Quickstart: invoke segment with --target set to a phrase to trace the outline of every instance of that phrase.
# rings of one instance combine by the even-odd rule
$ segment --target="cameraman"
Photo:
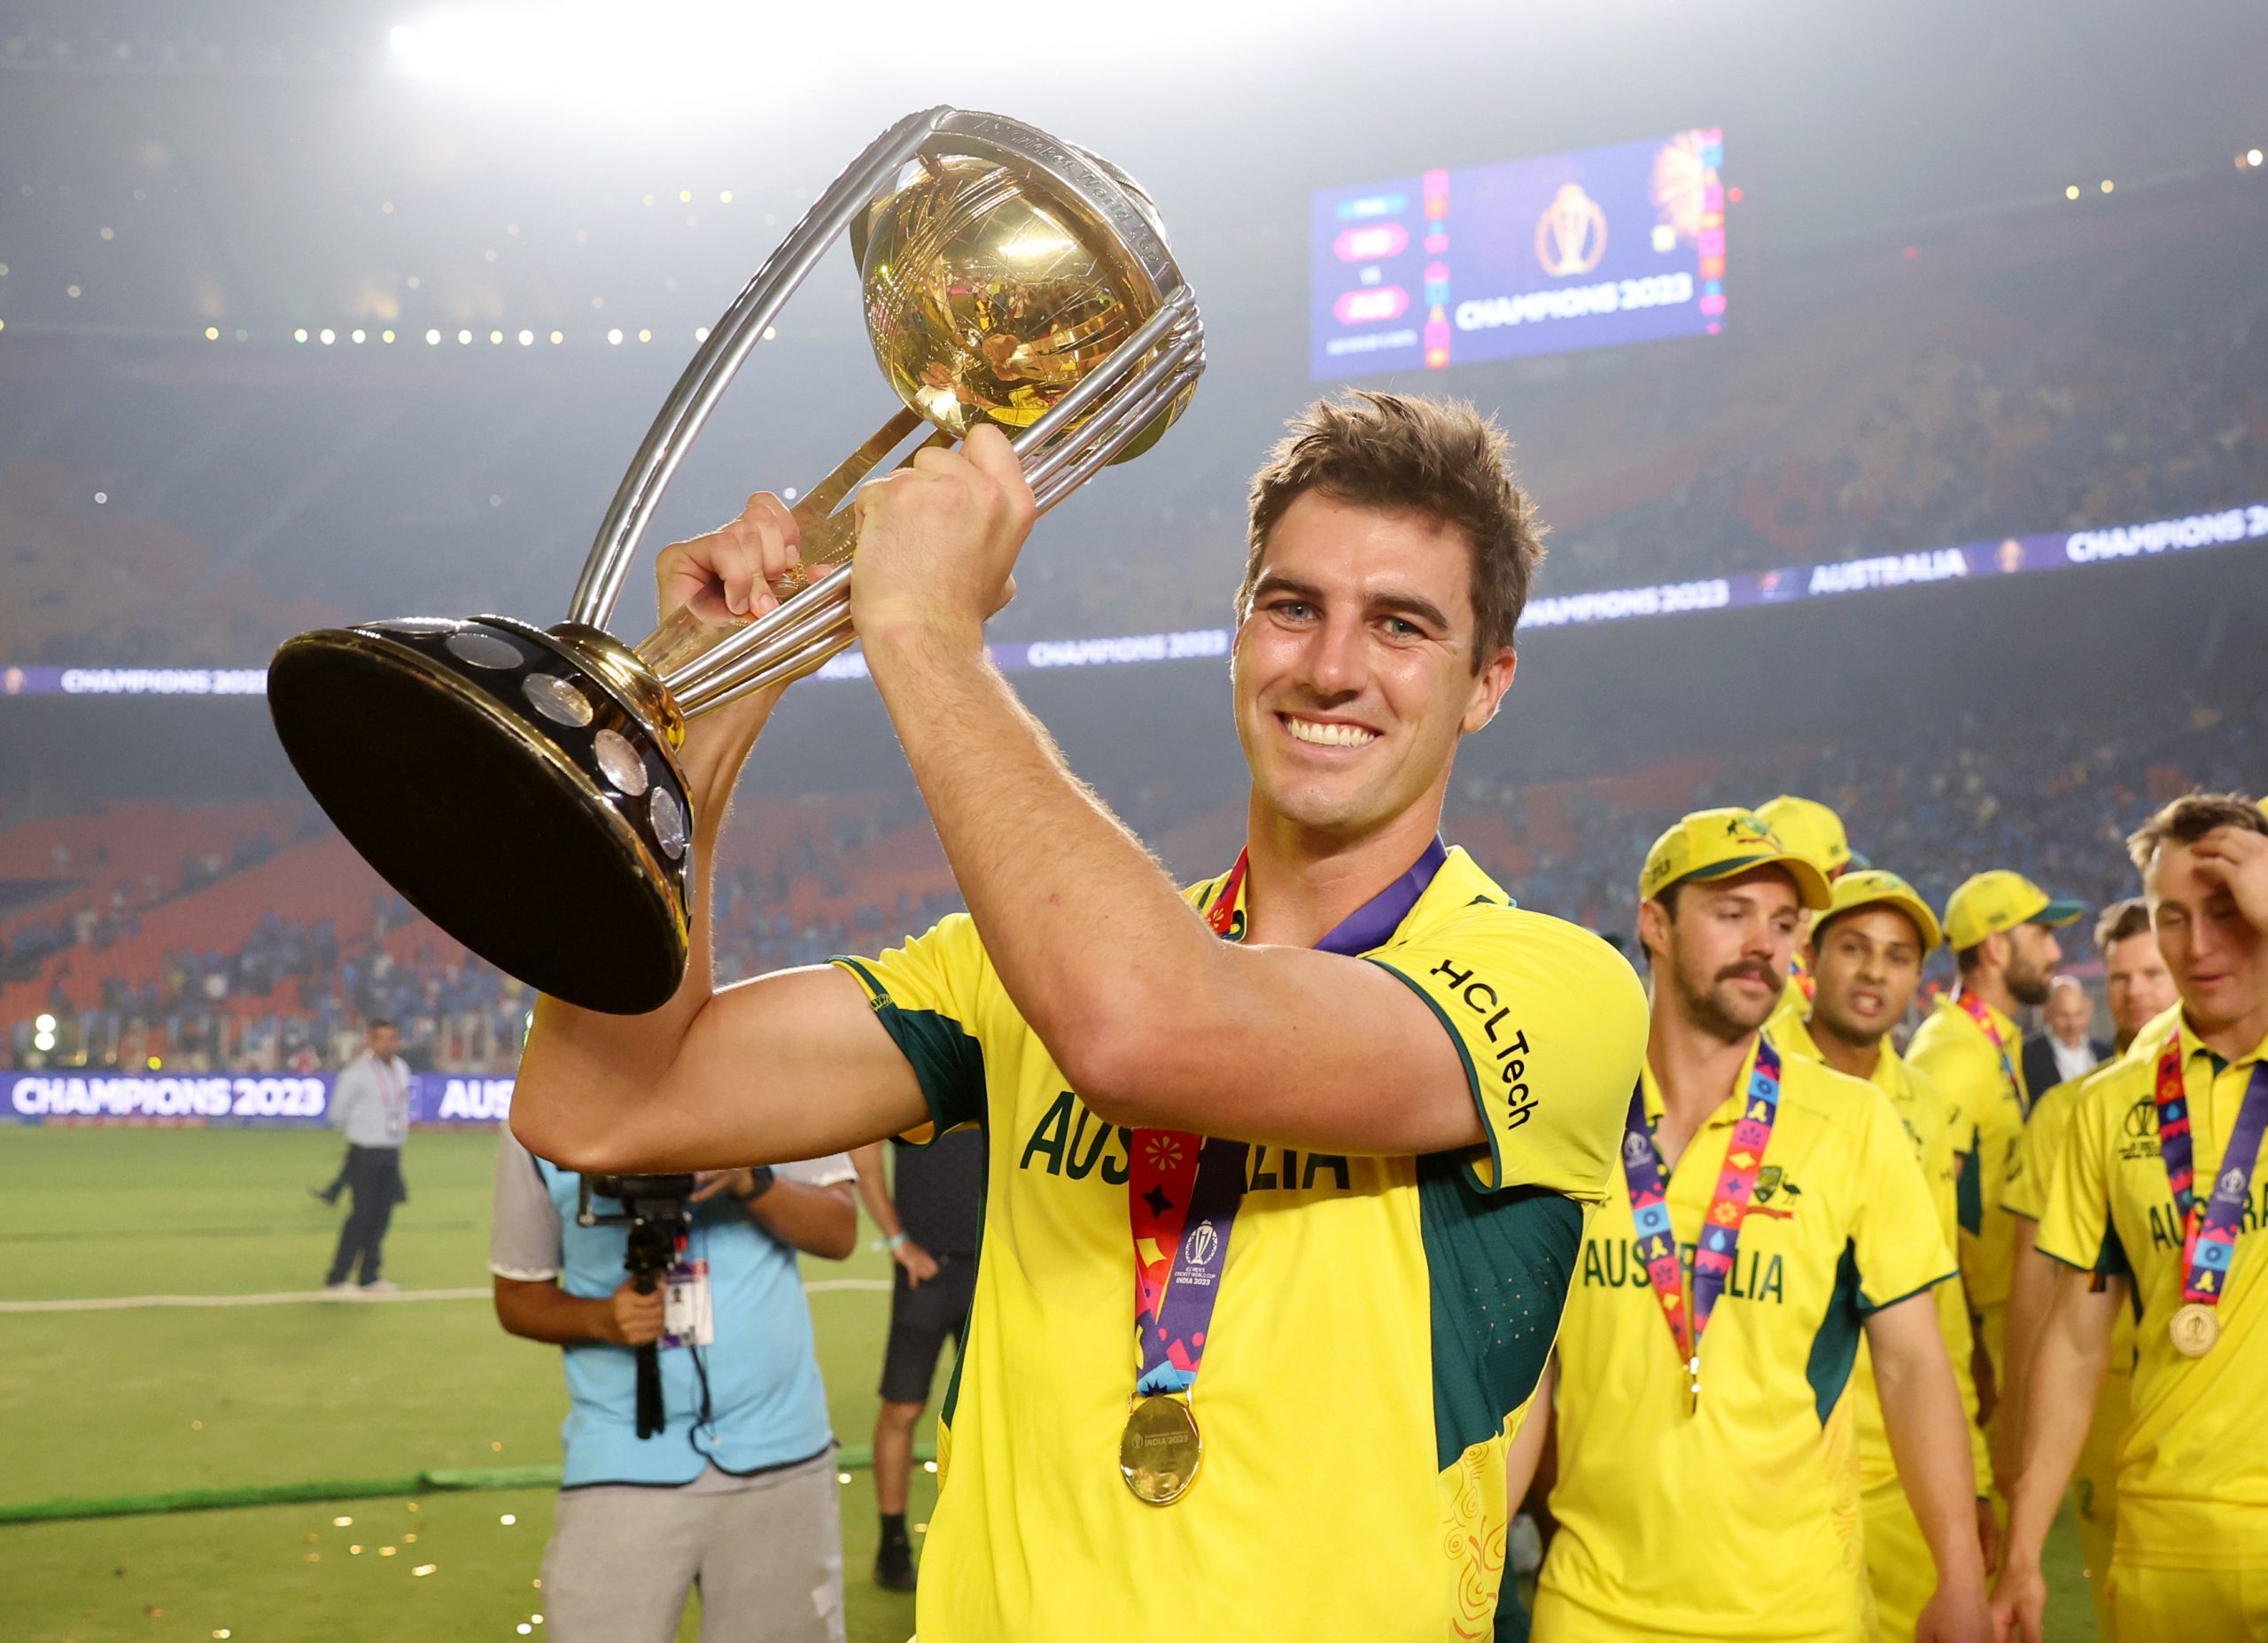
[[[688,1588],[701,1587],[703,1643],[840,1643],[843,1636],[839,1507],[827,1407],[795,1254],[845,1258],[856,1244],[855,1173],[845,1158],[698,1174],[687,1212],[687,1242],[668,1289],[641,1295],[624,1270],[630,1236],[623,1225],[578,1225],[580,1177],[532,1156],[506,1131],[499,1147],[490,1259],[498,1317],[508,1332],[563,1347],[571,1407],[563,1429],[563,1478],[542,1573],[549,1632],[563,1643],[667,1643],[675,1638]],[[637,1347],[657,1344],[665,1428],[641,1439],[636,1416]],[[594,1191],[594,1211],[617,1213],[622,1206]]]

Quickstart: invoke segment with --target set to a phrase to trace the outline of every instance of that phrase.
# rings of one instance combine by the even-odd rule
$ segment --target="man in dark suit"
[[[2110,1044],[2089,1035],[2094,1011],[2092,999],[2078,979],[2060,974],[2051,980],[2049,995],[2042,1011],[2046,1029],[2027,1038],[2023,1046],[2023,1069],[2027,1089],[2041,1092],[2085,1073],[2109,1056]]]

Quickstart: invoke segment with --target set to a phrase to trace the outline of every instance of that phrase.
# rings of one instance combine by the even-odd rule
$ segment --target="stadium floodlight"
[[[42,1012],[35,1018],[34,1025],[36,1031],[45,1034],[51,1034],[56,1030],[58,1024],[57,1019],[52,1013]]]
[[[2260,148],[2256,147],[2249,150],[2245,157],[2247,164],[2253,167],[2260,167],[2268,158]]]

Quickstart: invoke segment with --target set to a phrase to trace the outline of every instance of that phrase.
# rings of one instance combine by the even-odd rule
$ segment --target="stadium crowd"
[[[2042,722],[2023,737],[1997,737],[1983,721],[1894,729],[1866,748],[1735,750],[1655,803],[1627,802],[1610,779],[1569,786],[1554,826],[1534,825],[1530,783],[1478,771],[1459,777],[1447,812],[1446,836],[1466,839],[1523,903],[1627,942],[1635,928],[1637,899],[1627,864],[1681,812],[1753,802],[1778,790],[1819,794],[1847,818],[1857,846],[1872,858],[1907,864],[1922,894],[1938,901],[1968,874],[2020,854],[2039,878],[2099,906],[2120,895],[2125,877],[2115,845],[2156,802],[2191,787],[2240,788],[2268,759],[2255,717],[2198,697],[2167,724],[2139,704],[2126,718]],[[400,1022],[411,1064],[434,1071],[509,1072],[532,1000],[523,987],[442,936],[390,891],[374,892],[367,921],[346,929],[332,917],[299,921],[269,910],[235,948],[168,951],[159,973],[138,982],[105,973],[105,956],[144,903],[123,892],[119,909],[18,926],[38,933],[12,975],[46,971],[37,1011],[57,1018],[58,1054],[35,1050],[35,1020],[24,1015],[6,1024],[17,1065],[144,1066],[150,1054],[182,1069],[302,1070],[341,1067],[359,1043],[357,1023],[375,1014]],[[718,872],[716,952],[720,980],[886,947],[928,926],[959,903],[942,869],[887,895],[861,891],[861,862],[910,826],[927,832],[911,790],[889,790],[786,834],[763,861],[729,861]],[[1107,794],[1143,838],[1161,839],[1200,809],[1237,802],[1203,781],[1145,783]],[[232,864],[210,855],[182,865],[181,893],[267,858],[275,843],[256,833],[243,839]],[[99,978],[99,1000],[75,1003],[69,984],[81,973]]]

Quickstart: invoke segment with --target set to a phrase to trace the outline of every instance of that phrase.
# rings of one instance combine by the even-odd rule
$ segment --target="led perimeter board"
[[[1726,303],[1722,130],[1710,127],[1646,140],[1463,169],[1439,170],[1315,193],[1311,202],[1310,369],[1317,379],[1449,366],[1719,331]]]

